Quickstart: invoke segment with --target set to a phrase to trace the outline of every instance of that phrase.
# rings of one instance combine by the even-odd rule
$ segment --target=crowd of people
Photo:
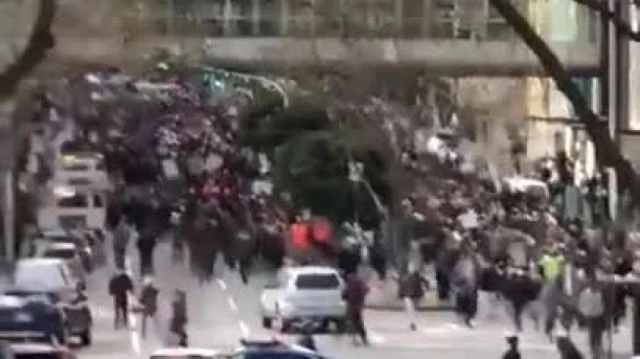
[[[241,147],[237,138],[238,110],[247,105],[246,91],[235,91],[232,84],[216,96],[211,96],[206,80],[190,79],[183,75],[161,70],[154,74],[151,81],[132,78],[113,68],[63,81],[61,88],[52,88],[40,98],[36,113],[38,120],[58,122],[64,120],[73,123],[73,134],[60,145],[62,153],[96,152],[104,155],[107,172],[114,186],[109,195],[105,230],[111,234],[115,273],[109,283],[109,293],[114,297],[115,328],[128,324],[129,311],[140,304],[146,330],[146,318],[153,318],[157,309],[158,290],[153,283],[154,268],[153,255],[159,241],[170,241],[173,249],[172,259],[176,265],[182,265],[188,252],[188,261],[194,274],[204,283],[213,280],[218,254],[231,269],[237,268],[243,282],[248,283],[254,258],[261,256],[266,264],[279,269],[285,258],[285,236],[282,215],[270,205],[277,200],[268,190],[256,190],[255,181],[268,182],[268,174],[263,165],[263,156]],[[182,345],[186,345],[186,294],[178,288],[172,306],[172,317],[168,327]],[[127,252],[133,245],[138,250],[141,284],[135,292],[139,293],[138,303],[129,303],[136,285],[126,264]]]
[[[595,220],[583,221],[582,211],[567,209],[574,188],[574,167],[561,153],[557,158],[548,161],[528,178],[545,185],[545,191],[513,191],[503,188],[499,192],[497,184],[484,178],[462,173],[459,164],[429,156],[422,158],[414,155],[406,166],[427,185],[404,201],[405,216],[413,218],[402,237],[398,268],[409,268],[401,283],[399,296],[415,301],[424,294],[419,276],[426,264],[435,268],[435,286],[440,300],[453,300],[457,311],[468,326],[473,327],[479,304],[491,313],[499,301],[505,301],[516,331],[524,330],[523,317],[526,312],[536,330],[541,330],[553,340],[557,333],[566,333],[576,326],[587,329],[592,358],[601,358],[603,354],[603,334],[608,330],[616,331],[626,311],[625,300],[630,291],[625,285],[613,284],[613,274],[623,278],[632,271],[629,243],[623,229],[607,227],[608,219],[601,202],[606,201],[601,190],[603,184],[597,180],[591,184],[592,191],[586,191],[591,205],[584,208]],[[567,349],[566,339],[561,334],[557,346]],[[423,218],[417,221],[411,215],[419,211]],[[420,253],[411,259],[411,252]]]
[[[574,323],[587,328],[593,357],[601,357],[603,331],[614,330],[624,316],[627,288],[601,282],[597,274],[603,272],[625,275],[632,270],[623,234],[604,236],[605,231],[589,228],[576,216],[559,215],[553,196],[565,197],[564,184],[572,183],[572,167],[559,158],[551,165],[542,166],[538,178],[549,185],[549,198],[496,190],[495,184],[462,173],[456,164],[414,154],[403,159],[411,176],[423,185],[403,202],[400,231],[393,251],[387,251],[380,235],[368,243],[348,241],[323,251],[344,273],[348,285],[344,294],[353,326],[366,343],[362,314],[367,290],[357,271],[364,264],[372,266],[382,280],[393,280],[387,270],[394,266],[399,275],[399,296],[412,306],[424,295],[427,286],[433,286],[441,301],[453,300],[465,324],[472,328],[479,304],[489,306],[499,300],[507,301],[516,331],[524,330],[523,315],[528,312],[536,325],[551,338],[557,326],[568,332]],[[116,94],[109,105],[94,99],[63,101],[49,99],[41,104],[48,117],[51,109],[73,118],[77,126],[76,136],[63,147],[68,151],[90,149],[104,154],[109,175],[117,186],[109,201],[107,220],[112,235],[116,268],[124,269],[128,243],[135,237],[142,277],[153,276],[153,252],[159,240],[171,240],[175,264],[182,264],[187,248],[192,271],[203,283],[212,280],[219,253],[227,266],[237,269],[246,284],[254,261],[258,256],[275,268],[283,266],[286,255],[286,216],[277,211],[279,198],[267,191],[256,191],[254,183],[269,178],[259,155],[240,146],[237,133],[239,112],[249,101],[238,93],[226,101],[216,101],[209,96],[207,81],[186,80],[182,75],[157,73],[154,91],[114,70],[77,79],[77,88],[102,88]],[[121,314],[115,319],[126,324],[127,300],[135,285],[123,270],[113,277],[109,289]],[[186,311],[184,293],[177,291],[171,327],[186,344]],[[150,280],[145,280],[139,298],[148,317],[154,317],[157,291]],[[434,284],[423,276],[425,265],[435,268]],[[606,218],[593,208],[595,224],[600,225]],[[601,201],[600,184],[592,184],[597,201]]]

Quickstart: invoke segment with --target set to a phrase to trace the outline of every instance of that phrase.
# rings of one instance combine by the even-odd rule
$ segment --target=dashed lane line
[[[246,339],[247,338],[249,338],[251,333],[249,328],[245,322],[241,320],[239,323],[240,330],[242,334],[242,337]]]
[[[368,329],[367,334],[368,338],[372,344],[385,344],[386,342],[386,340],[384,336],[376,332],[369,330]]]
[[[234,312],[238,312],[238,308],[235,301],[233,297],[230,296],[226,299],[228,299],[228,303],[230,307]]]
[[[222,290],[226,291],[227,287],[226,282],[225,284],[224,280],[218,278],[217,280],[216,280],[218,284]]]

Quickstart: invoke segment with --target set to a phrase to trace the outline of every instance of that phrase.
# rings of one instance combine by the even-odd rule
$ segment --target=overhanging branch
[[[11,95],[17,88],[21,80],[31,72],[46,56],[47,51],[55,46],[55,42],[51,30],[55,16],[56,4],[56,0],[40,0],[39,8],[37,18],[32,28],[26,47],[13,63],[6,67],[4,71],[0,74],[0,99]]]
[[[592,10],[593,11],[597,12],[607,20],[614,23],[620,34],[625,36],[634,41],[640,41],[640,32],[633,30],[632,26],[621,18],[614,12],[609,9],[607,2],[602,2],[598,0],[572,0],[575,2]]]
[[[497,10],[509,25],[539,60],[547,73],[553,80],[557,87],[567,98],[572,105],[577,118],[585,125],[585,129],[594,144],[598,165],[605,167],[614,167],[620,182],[620,190],[630,189],[635,198],[640,198],[640,184],[633,168],[629,162],[624,159],[615,143],[610,138],[607,127],[591,109],[579,89],[574,83],[560,61],[547,44],[534,30],[523,15],[507,0],[489,0],[490,4]]]

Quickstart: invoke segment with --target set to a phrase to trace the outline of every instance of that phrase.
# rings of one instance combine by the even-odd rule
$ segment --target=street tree
[[[603,167],[611,167],[615,169],[618,179],[618,187],[621,192],[629,191],[635,199],[640,198],[640,181],[636,172],[630,162],[626,159],[610,136],[606,121],[604,121],[591,109],[579,88],[572,80],[570,75],[551,48],[534,29],[525,18],[509,0],[489,0],[490,4],[495,8],[527,46],[538,58],[547,74],[551,77],[557,87],[566,97],[571,104],[578,120],[585,124],[585,131],[590,137],[594,145],[597,163]],[[577,3],[588,7],[610,21],[614,22],[631,40],[640,39],[640,35],[636,35],[629,24],[624,23],[608,10],[605,3],[595,0],[573,0]]]
[[[381,218],[371,197],[366,188],[355,186],[348,178],[348,163],[352,160],[363,162],[365,171],[364,176],[375,192],[383,201],[387,199],[389,191],[386,155],[387,151],[382,151],[379,144],[371,140],[377,137],[365,132],[372,126],[363,126],[358,122],[332,118],[327,114],[325,102],[315,99],[295,99],[290,107],[280,112],[270,113],[259,111],[245,118],[240,125],[240,139],[244,144],[258,151],[269,152],[274,160],[273,172],[276,187],[289,193],[297,208],[310,208],[314,214],[325,215],[336,223],[358,219],[366,226],[376,226]]]
[[[16,58],[13,62],[8,65],[0,74],[0,100],[4,100],[13,94],[17,89],[21,81],[26,77],[45,59],[47,52],[55,46],[55,41],[51,30],[55,16],[56,8],[56,0],[40,0],[37,17],[32,27],[26,46]]]

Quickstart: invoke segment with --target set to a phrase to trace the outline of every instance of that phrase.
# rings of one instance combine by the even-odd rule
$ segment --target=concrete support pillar
[[[260,25],[262,16],[261,15],[261,11],[260,0],[252,0],[252,6],[251,8],[252,12],[251,16],[252,28],[252,32],[254,36],[260,35],[261,26]]]
[[[432,10],[432,0],[422,0],[423,6],[422,10],[421,33],[423,37],[427,37],[430,35],[432,22],[434,17]]]
[[[404,13],[403,8],[404,8],[403,4],[404,0],[394,0],[394,4],[395,24],[395,31],[398,35],[402,33],[404,26]]]
[[[225,0],[223,10],[223,36],[227,36],[231,35],[231,31],[232,11],[232,5],[231,0]]]
[[[288,32],[290,16],[289,0],[280,0],[280,34],[285,36]]]
[[[166,9],[166,21],[167,33],[169,36],[173,35],[174,31],[174,0],[168,0],[168,1]]]
[[[315,36],[316,34],[316,0],[310,0],[309,18],[308,21],[309,26],[310,36]]]

